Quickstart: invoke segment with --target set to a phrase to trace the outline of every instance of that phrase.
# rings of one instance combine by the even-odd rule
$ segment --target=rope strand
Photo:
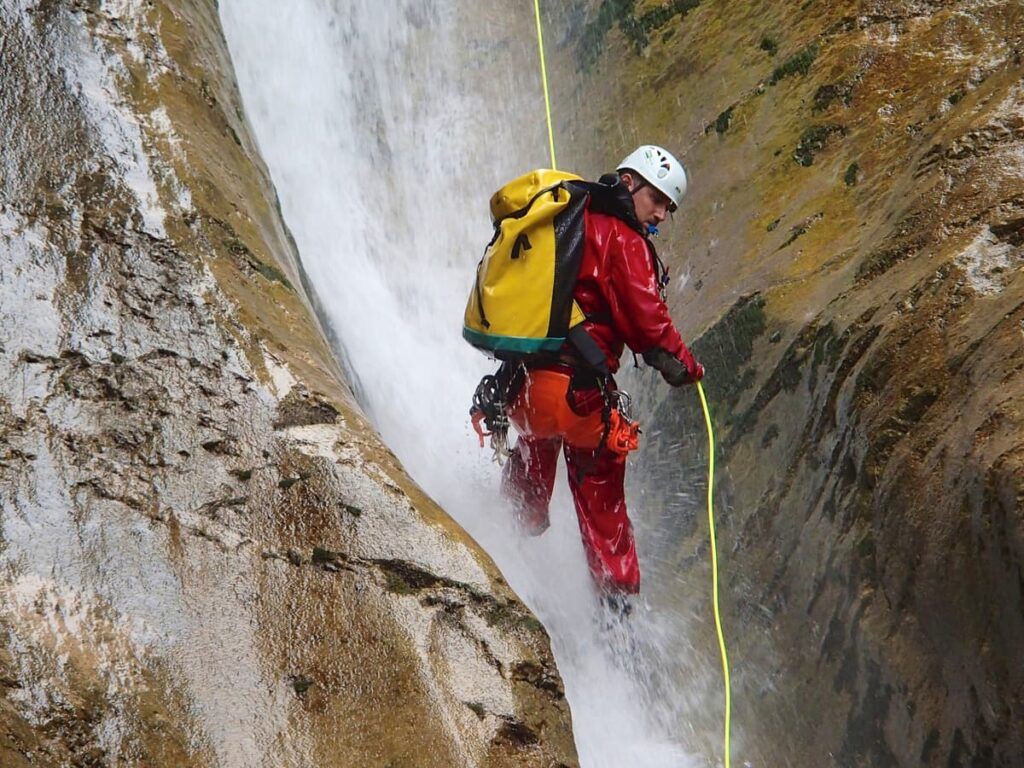
[[[557,170],[553,132],[552,116],[550,103],[548,81],[546,69],[541,16],[539,0],[534,0],[537,36],[543,92],[545,104],[548,138],[552,170]]]
[[[708,405],[702,384],[698,381],[697,388],[704,415],[708,438],[709,462],[707,494],[707,505],[712,564],[713,605],[715,624],[722,665],[725,693],[724,726],[724,767],[730,768],[731,762],[730,735],[731,727],[731,687],[728,657],[720,613],[719,594],[719,572],[715,525],[713,508],[714,462],[715,449],[714,434]]]
[[[707,491],[707,506],[712,562],[712,585],[714,618],[722,665],[725,693],[724,726],[724,751],[723,756],[724,768],[731,768],[731,747],[730,743],[731,723],[731,685],[728,658],[720,613],[719,596],[719,571],[713,503],[715,442],[712,422],[709,409],[702,384],[698,381],[697,389],[703,411],[708,436],[709,452],[709,461]],[[545,59],[540,4],[540,0],[534,0],[538,47],[545,105],[549,147],[551,159],[551,169],[557,170],[548,82]]]

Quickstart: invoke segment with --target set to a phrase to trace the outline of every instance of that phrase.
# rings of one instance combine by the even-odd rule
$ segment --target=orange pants
[[[559,450],[564,454],[571,490],[590,571],[599,588],[605,591],[635,593],[639,591],[640,574],[632,528],[627,512],[624,493],[625,462],[600,446],[604,430],[602,412],[604,400],[600,389],[569,390],[569,375],[563,372],[540,369],[529,371],[522,389],[509,408],[509,417],[520,433],[513,453],[503,470],[502,492],[515,505],[519,521],[528,533],[539,536],[549,526],[549,504],[553,490]]]

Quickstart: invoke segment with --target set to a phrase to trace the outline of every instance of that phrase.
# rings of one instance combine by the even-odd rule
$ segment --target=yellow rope
[[[713,578],[713,606],[715,623],[722,664],[725,692],[724,733],[724,768],[731,768],[730,734],[731,730],[731,686],[727,650],[722,625],[719,602],[719,571],[713,507],[714,465],[715,449],[713,427],[707,402],[702,385],[698,381],[697,388],[704,414],[709,444],[709,464],[707,490],[707,502]],[[540,8],[540,0],[534,0],[534,5],[541,74],[545,103],[548,137],[552,169],[557,169],[547,74],[546,69]]]
[[[554,141],[548,82],[545,60],[541,17],[539,0],[534,0],[537,36],[541,74],[545,104],[549,147],[551,159],[551,169],[557,169]]]
[[[715,452],[714,433],[709,410],[702,384],[698,381],[697,388],[704,414],[708,437],[709,463],[707,491],[707,504],[712,563],[713,606],[715,623],[721,658],[725,692],[724,729],[724,767],[730,768],[731,762],[730,737],[731,725],[731,686],[727,650],[722,625],[719,602],[719,574],[714,515],[713,509],[714,461]]]

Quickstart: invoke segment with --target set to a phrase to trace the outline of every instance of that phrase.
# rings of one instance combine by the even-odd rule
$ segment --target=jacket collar
[[[609,173],[601,176],[591,192],[591,200],[590,209],[595,212],[611,215],[624,221],[631,227],[646,238],[647,234],[644,227],[638,220],[632,195],[617,173]]]

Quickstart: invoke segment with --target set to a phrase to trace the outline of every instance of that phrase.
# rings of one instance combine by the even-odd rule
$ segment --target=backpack
[[[554,170],[542,169],[532,171],[502,186],[490,199],[490,210],[495,232],[478,265],[475,282],[467,303],[464,318],[463,337],[474,347],[499,360],[515,360],[543,353],[557,353],[568,338],[575,343],[588,363],[599,368],[604,367],[603,355],[581,325],[586,317],[572,297],[583,251],[585,211],[594,186],[575,175]]]
[[[474,394],[470,415],[481,446],[488,435],[499,462],[510,454],[507,442],[509,423],[507,408],[522,385],[528,361],[558,354],[568,340],[594,375],[605,397],[606,431],[601,443],[619,457],[636,448],[639,429],[618,407],[625,395],[613,389],[604,353],[583,326],[586,316],[573,297],[584,247],[584,211],[589,210],[616,215],[642,233],[627,192],[616,176],[604,176],[596,184],[567,173],[540,168],[503,185],[490,199],[490,212],[495,231],[477,268],[476,278],[465,309],[463,337],[477,349],[504,362],[495,374],[483,377]]]

